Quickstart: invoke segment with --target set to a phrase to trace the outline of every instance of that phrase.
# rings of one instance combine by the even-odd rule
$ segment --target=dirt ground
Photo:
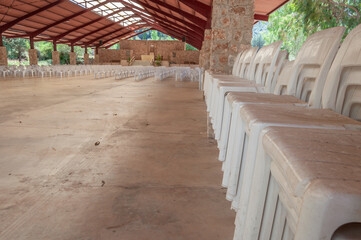
[[[116,80],[112,78],[98,79],[88,77],[29,79],[0,79],[0,240],[42,240],[91,240],[96,239],[113,240],[232,240],[234,228],[234,214],[225,198],[225,190],[221,188],[221,164],[217,160],[217,145],[206,137],[206,108],[197,84],[176,82],[172,79],[160,82],[153,79],[136,82],[132,79]]]

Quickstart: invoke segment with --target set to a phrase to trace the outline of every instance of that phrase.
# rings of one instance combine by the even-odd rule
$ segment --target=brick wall
[[[198,51],[172,51],[170,55],[170,62],[178,64],[199,64],[199,58],[200,52]]]
[[[162,55],[164,61],[168,61],[179,64],[192,63],[199,64],[199,51],[185,51],[185,43],[180,41],[160,41],[138,40],[120,40],[120,49],[99,49],[99,64],[120,62],[120,60],[126,60],[130,57],[135,56],[136,60],[141,60],[141,55],[149,55],[150,51],[154,51],[155,56]]]
[[[120,49],[129,49],[133,50],[136,60],[140,60],[141,59],[141,55],[147,55],[151,52],[151,48],[152,48],[156,56],[159,55],[163,56],[164,61],[165,60],[169,60],[169,58],[170,52],[175,51],[184,50],[185,48],[185,43],[180,41],[161,41],[141,40],[120,40],[119,45],[120,45]]]
[[[121,60],[128,60],[128,58],[133,56],[133,50],[125,49],[104,49],[100,48],[98,51],[99,55],[99,63],[104,63],[119,62],[119,64]]]

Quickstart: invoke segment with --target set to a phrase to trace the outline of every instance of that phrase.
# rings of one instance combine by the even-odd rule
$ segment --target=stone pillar
[[[210,56],[212,37],[212,33],[211,29],[206,29],[205,32],[204,36],[204,40],[202,44],[202,48],[200,52],[199,63],[200,67],[203,67],[205,71],[206,70],[209,69],[210,65]]]
[[[29,49],[29,65],[37,65],[38,63],[37,54],[37,50],[35,49]]]
[[[70,52],[69,55],[70,61],[70,65],[76,65],[76,53],[74,52]]]
[[[5,46],[0,46],[0,66],[7,66],[8,64],[7,54],[7,50]]]
[[[60,56],[59,51],[53,51],[52,54],[52,65],[59,65],[60,63]]]
[[[247,48],[251,45],[253,22],[254,24],[254,0],[213,0],[212,19],[212,38],[211,43],[210,66],[211,71],[230,74],[233,66],[236,55],[242,50]]]
[[[90,54],[86,53],[84,55],[84,64],[87,65],[89,64],[89,55]]]
[[[95,64],[99,64],[99,54],[95,54],[94,61]]]

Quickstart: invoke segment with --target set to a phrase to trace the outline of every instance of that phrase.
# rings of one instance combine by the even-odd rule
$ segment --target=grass
[[[8,65],[17,65],[15,66],[24,65],[29,65],[29,61],[27,60],[22,60],[20,63],[19,60],[9,59],[8,60]],[[38,65],[41,66],[46,66],[51,65],[51,60],[40,60],[42,61],[38,61]]]

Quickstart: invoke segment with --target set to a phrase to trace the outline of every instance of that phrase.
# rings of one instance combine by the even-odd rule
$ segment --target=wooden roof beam
[[[208,22],[194,15],[184,11],[178,8],[168,4],[167,3],[155,0],[147,0],[150,1],[166,8],[177,13],[191,21],[197,25],[203,28],[205,28],[207,23]]]
[[[137,24],[138,23],[140,22],[135,22],[137,23],[134,23],[126,27],[119,29],[116,30],[101,36],[89,41],[86,43],[83,44],[85,45],[89,45],[100,39],[108,36],[115,33],[125,29],[133,26]],[[131,32],[133,31],[135,30],[131,30]],[[103,44],[105,43],[104,41]]]
[[[5,31],[18,23],[41,12],[46,10],[59,4],[67,0],[59,0],[45,6],[38,9],[23,16],[18,18],[15,20],[11,22],[7,23],[0,27],[0,33],[4,32]]]
[[[64,22],[72,19],[73,18],[83,14],[101,6],[105,4],[111,0],[107,0],[105,1],[100,3],[90,8],[88,8],[64,18],[55,22],[40,29],[30,33],[28,33],[29,36],[34,37],[35,37],[48,29]]]
[[[176,27],[179,28],[184,29],[184,27],[176,23],[172,22],[165,18],[163,18],[159,16],[153,16],[154,19],[151,20],[155,20],[156,19],[164,23],[167,23],[172,25],[172,27]],[[203,32],[201,33],[195,31],[191,29],[188,28],[184,30],[188,31],[193,34],[198,36],[203,39],[204,38],[204,34]],[[138,14],[146,18],[151,18],[148,16],[144,15],[140,12],[137,11],[137,15]],[[158,24],[157,22],[156,24]]]
[[[269,16],[268,15],[258,14],[254,14],[254,18],[255,20],[264,21],[268,21],[269,20]]]
[[[103,42],[103,45],[108,42],[114,39],[119,38],[120,38],[129,34],[136,30],[146,27],[143,25],[133,30],[131,30],[116,36],[111,38],[112,39],[109,39]],[[95,47],[100,47],[100,45],[98,45]]]
[[[200,32],[204,32],[204,28],[202,28],[188,21],[181,19],[163,11],[157,8],[156,8],[144,3],[137,0],[132,0],[135,2],[141,5],[145,8],[151,9],[152,10],[165,16],[173,19],[181,23],[195,31]],[[124,5],[130,7],[134,8],[139,10],[139,8],[122,0],[117,0],[120,2]],[[158,16],[158,15],[147,12],[152,16]],[[140,11],[145,11],[142,9],[140,9]]]
[[[120,22],[115,22],[107,25],[101,28],[97,29],[94,30],[81,36],[71,40],[69,42],[73,44],[81,40],[81,39],[86,37],[95,33],[103,30],[110,27],[115,25],[123,21],[125,21],[130,18],[131,18],[131,16],[126,18],[125,18],[119,21]]]
[[[208,5],[203,3],[196,0],[179,0],[179,2],[181,2],[185,5],[191,8],[200,14],[208,18],[211,17],[212,13],[212,7]]]
[[[178,34],[182,37],[184,37],[189,40],[190,40],[195,43],[200,44],[201,44],[202,41],[198,39],[197,39],[190,35],[182,31],[170,28],[161,24],[161,25],[163,28],[169,30],[167,31],[172,31]]]
[[[128,36],[125,38],[123,39],[128,39],[139,35],[152,30],[156,30],[154,28],[150,28],[148,29],[147,29],[143,31],[137,33],[130,36]]]
[[[110,14],[103,16],[102,16],[87,23],[81,25],[65,32],[54,37],[48,40],[58,40],[73,32],[85,27],[86,27],[103,19],[105,19],[113,15],[125,10],[124,8],[113,12]]]
[[[151,24],[154,28],[155,28],[159,31],[164,32],[162,33],[167,32],[164,34],[167,34],[180,40],[183,40],[182,37],[186,37],[186,42],[198,48],[199,49],[201,49],[197,47],[201,47],[202,43],[201,41],[197,40],[195,40],[186,35],[181,32],[175,31],[174,29],[170,29],[164,26],[155,25]],[[160,30],[157,29],[162,29]]]

